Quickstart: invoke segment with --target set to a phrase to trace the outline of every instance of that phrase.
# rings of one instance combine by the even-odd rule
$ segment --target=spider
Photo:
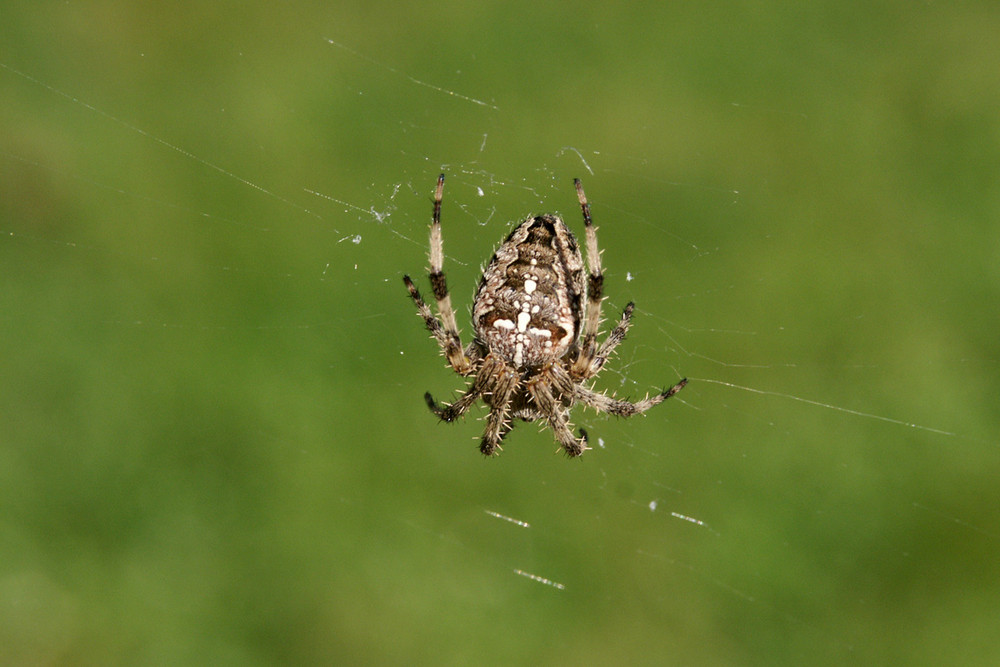
[[[437,178],[430,231],[429,276],[439,315],[435,316],[407,274],[402,278],[419,313],[456,374],[474,379],[463,395],[451,404],[438,404],[429,392],[424,394],[427,405],[442,421],[453,422],[481,398],[490,409],[479,451],[486,456],[496,455],[515,418],[527,421],[546,419],[563,451],[573,458],[587,450],[587,432],[581,428],[575,437],[569,421],[569,409],[577,402],[620,417],[629,417],[644,412],[676,394],[687,384],[686,378],[662,392],[634,403],[594,391],[585,383],[598,374],[615,348],[625,339],[635,304],[628,302],[617,324],[603,343],[597,341],[601,315],[603,276],[595,229],[591,221],[590,208],[579,179],[573,180],[586,227],[587,274],[585,283],[583,259],[575,237],[559,216],[548,214],[527,217],[517,225],[493,255],[482,274],[472,310],[475,338],[463,348],[444,274],[440,215],[445,175]]]

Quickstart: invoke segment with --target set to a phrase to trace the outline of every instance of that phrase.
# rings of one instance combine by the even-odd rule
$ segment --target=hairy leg
[[[582,386],[577,386],[574,393],[578,400],[600,411],[621,417],[630,417],[644,412],[676,394],[687,384],[687,380],[683,379],[678,383],[663,392],[633,403],[625,400],[620,400],[606,394],[597,392]]]
[[[586,316],[580,336],[580,354],[573,366],[573,376],[583,377],[589,367],[596,350],[596,340],[601,318],[601,305],[603,298],[603,273],[600,260],[600,251],[597,243],[596,230],[592,222],[589,205],[579,179],[574,181],[585,224],[585,237],[588,271]]]
[[[555,437],[567,455],[571,457],[578,457],[588,449],[586,432],[581,429],[580,439],[573,435],[568,419],[568,410],[555,397],[552,390],[551,379],[543,376],[528,385],[528,390],[538,408],[539,412],[545,416],[554,433]]]
[[[434,206],[430,231],[430,248],[429,252],[430,266],[429,277],[437,305],[437,309],[440,319],[433,314],[408,275],[404,275],[403,279],[409,293],[426,325],[438,343],[453,369],[464,376],[472,372],[472,362],[462,348],[454,310],[452,306],[443,269],[443,248],[440,219],[441,202],[443,194],[444,174],[440,174],[434,196]]]

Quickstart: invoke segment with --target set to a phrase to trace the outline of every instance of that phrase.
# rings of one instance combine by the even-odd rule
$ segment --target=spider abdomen
[[[584,282],[583,260],[576,239],[562,220],[556,215],[531,216],[516,227],[496,251],[485,269],[475,298],[473,318],[477,336],[492,353],[499,356],[518,369],[540,366],[562,358],[576,341],[583,312]]]

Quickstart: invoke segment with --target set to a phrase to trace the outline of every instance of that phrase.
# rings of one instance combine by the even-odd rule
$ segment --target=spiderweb
[[[853,156],[836,144],[868,145],[831,107],[766,89],[697,90],[689,80],[652,85],[607,62],[547,71],[493,45],[445,39],[443,57],[377,47],[329,15],[300,6],[271,26],[263,9],[249,11],[248,39],[226,30],[232,44],[171,22],[154,29],[123,15],[143,49],[123,37],[74,63],[92,41],[73,31],[57,65],[33,50],[29,18],[16,17],[25,47],[0,56],[6,134],[1,146],[5,403],[10,422],[4,455],[0,641],[10,662],[175,660],[407,662],[724,663],[910,659],[972,662],[995,653],[997,511],[990,499],[998,464],[995,411],[997,282],[991,259],[985,186],[961,230],[940,221],[958,206],[916,169],[893,187],[927,196],[904,204],[875,197],[886,176],[876,169],[861,186],[846,179]],[[409,272],[426,293],[427,231],[435,177],[448,174],[442,218],[448,280],[466,342],[470,301],[483,263],[514,222],[530,213],[557,212],[582,232],[571,179],[584,179],[604,255],[607,322],[635,300],[633,328],[594,386],[634,399],[688,377],[686,390],[639,418],[619,421],[576,407],[573,421],[589,431],[593,451],[567,462],[546,428],[519,423],[497,459],[483,461],[476,451],[483,409],[456,425],[437,424],[420,397],[427,390],[444,400],[462,390],[414,313],[399,277]],[[174,63],[178,35],[205,49],[197,60]],[[486,67],[474,55],[508,53],[506,68]],[[923,150],[899,128],[894,150]],[[963,129],[975,127],[973,111],[951,116]],[[49,18],[73,19],[64,7]]]

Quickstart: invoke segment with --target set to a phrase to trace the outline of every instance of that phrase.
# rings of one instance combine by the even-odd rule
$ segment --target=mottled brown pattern
[[[569,420],[569,410],[576,401],[621,417],[640,414],[677,393],[688,381],[682,380],[667,390],[632,404],[594,391],[583,384],[597,374],[615,348],[625,339],[634,306],[628,303],[619,322],[602,344],[597,346],[603,283],[600,255],[588,204],[579,180],[574,181],[585,224],[587,251],[587,276],[585,281],[583,259],[575,237],[559,216],[548,214],[528,217],[518,225],[496,251],[483,272],[473,307],[474,340],[463,350],[444,275],[440,217],[444,178],[441,174],[436,187],[430,237],[430,277],[439,315],[435,316],[407,275],[403,279],[420,315],[457,374],[474,379],[471,386],[452,404],[439,405],[428,392],[425,396],[428,407],[444,421],[455,421],[480,398],[491,408],[480,449],[485,456],[497,454],[514,418],[529,421],[545,418],[564,452],[574,458],[588,449],[586,431],[574,436]]]

